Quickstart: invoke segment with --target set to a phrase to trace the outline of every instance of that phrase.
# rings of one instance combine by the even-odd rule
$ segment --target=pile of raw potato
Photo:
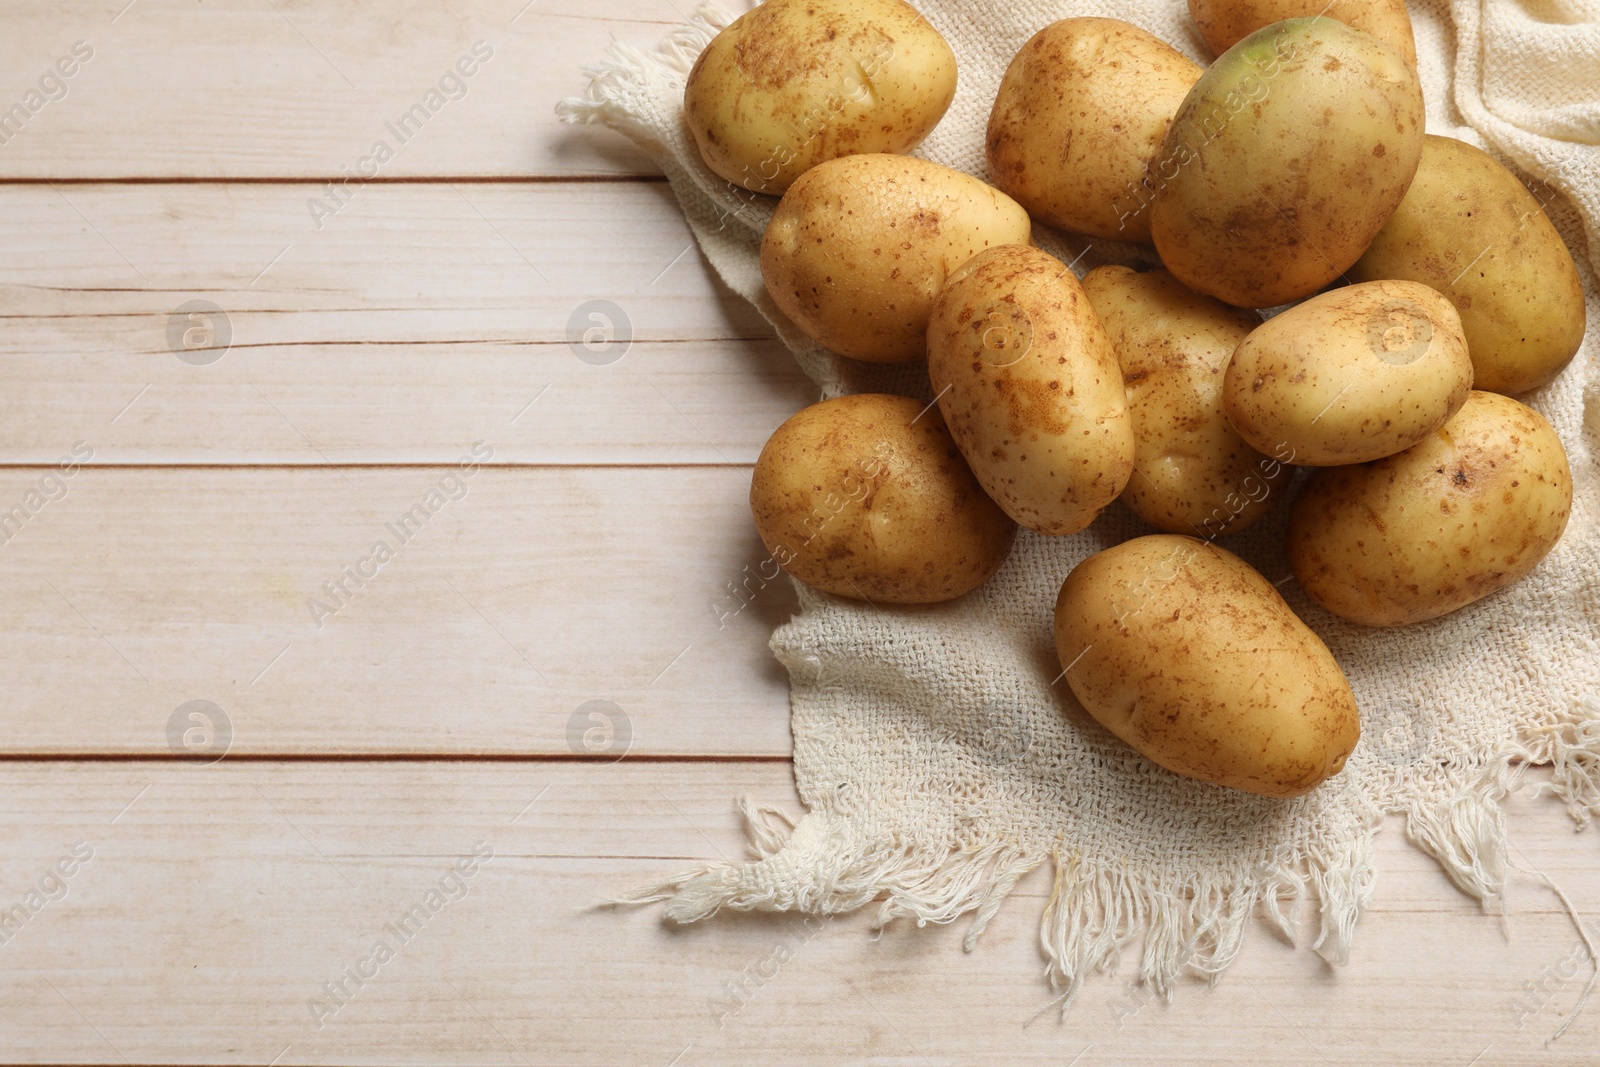
[[[1115,19],[1073,17],[1042,28],[1011,61],[988,119],[989,183],[905,154],[936,126],[955,94],[956,58],[939,32],[902,0],[769,0],[721,31],[688,75],[685,116],[709,168],[742,188],[781,196],[761,245],[761,271],[774,304],[804,333],[840,356],[872,362],[926,361],[937,406],[894,395],[851,394],[803,409],[772,434],[755,468],[750,501],[763,543],[787,572],[822,591],[881,604],[933,603],[967,594],[1000,568],[1019,525],[1051,536],[1079,532],[1116,499],[1159,531],[1091,555],[1066,576],[1055,607],[1055,644],[1070,688],[1090,715],[1151,760],[1180,774],[1272,797],[1299,796],[1342,768],[1360,736],[1358,706],[1335,658],[1261,574],[1213,541],[1253,523],[1285,493],[1294,466],[1316,467],[1291,504],[1287,551],[1300,587],[1328,612],[1376,628],[1414,623],[1457,610],[1526,576],[1561,538],[1573,499],[1568,458],[1548,422],[1511,397],[1550,383],[1576,353],[1585,330],[1583,289],[1570,254],[1531,193],[1490,155],[1454,139],[1426,135],[1411,25],[1400,0],[1188,0],[1198,30],[1219,57],[1204,71],[1151,33]],[[1030,242],[1033,221],[1093,238],[1154,245],[1164,271],[1102,266],[1083,278]]]

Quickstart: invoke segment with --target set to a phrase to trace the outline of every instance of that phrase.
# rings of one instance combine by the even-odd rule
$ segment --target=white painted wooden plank
[[[212,701],[229,717],[234,753],[404,753],[569,754],[788,755],[787,677],[766,646],[772,629],[794,609],[790,587],[753,578],[763,554],[748,514],[748,467],[674,468],[415,468],[79,469],[69,478],[31,468],[0,470],[0,517],[20,508],[0,538],[0,676],[8,680],[0,727],[7,753],[167,753],[170,725],[192,700]],[[614,704],[615,741],[585,707],[593,700]],[[473,441],[463,440],[455,451],[470,462]],[[493,427],[479,439],[494,448]]]
[[[30,108],[0,132],[0,178],[143,177],[339,177],[364,170],[382,180],[408,177],[630,175],[659,173],[646,156],[620,135],[601,129],[578,132],[557,123],[553,105],[585,86],[580,67],[600,61],[613,37],[650,49],[687,17],[684,0],[478,0],[442,5],[415,0],[379,4],[277,0],[221,5],[190,0],[27,0],[8,4],[0,52],[0,109]],[[418,103],[428,110],[408,126],[399,122]],[[388,145],[389,159],[373,153],[377,141]]]
[[[361,345],[276,346],[244,354],[226,366],[198,368],[105,352],[70,358],[17,357],[0,363],[0,462],[48,464],[78,440],[88,444],[100,463],[368,464],[445,462],[473,439],[493,438],[499,461],[526,464],[752,464],[768,435],[787,416],[816,398],[815,389],[778,341],[638,342],[616,366],[594,368],[579,361],[563,345],[517,346],[490,343],[448,347],[424,344],[381,353]]]
[[[449,461],[461,444],[492,434],[501,459],[518,462],[751,463],[771,429],[817,394],[760,316],[713,279],[666,187],[654,185],[444,185],[370,187],[319,232],[307,222],[304,186],[0,186],[0,215],[8,226],[0,257],[0,462],[50,462],[77,439],[91,443],[100,462],[364,463]],[[218,310],[179,311],[199,299]]]
[[[1145,1000],[1122,975],[1093,978],[1063,1024],[1050,1010],[1036,938],[1045,872],[1030,876],[971,954],[960,952],[961,928],[896,927],[874,942],[859,915],[807,928],[791,917],[730,915],[687,929],[663,926],[655,910],[596,907],[607,896],[700,859],[743,854],[730,798],[739,794],[796,810],[786,765],[229,764],[200,768],[169,764],[17,764],[0,779],[0,900],[22,899],[78,841],[94,853],[0,951],[0,1057],[8,1062],[622,1064],[1038,1063],[1259,1065],[1263,1063],[1590,1064],[1600,1022],[1593,1006],[1554,1047],[1541,1048],[1582,987],[1575,932],[1546,889],[1516,881],[1510,939],[1407,844],[1394,820],[1378,838],[1379,884],[1348,967],[1331,968],[1258,927],[1215,989],[1185,981],[1170,1004]],[[1558,880],[1588,917],[1600,908],[1592,832],[1578,837],[1552,803],[1516,800],[1510,823],[1523,856]],[[435,889],[442,898],[401,937],[388,927]],[[459,881],[446,876],[473,849],[494,854]],[[383,939],[394,957],[380,964],[372,950]],[[344,982],[343,1004],[323,984]]]
[[[318,187],[302,184],[0,186],[0,213],[7,231],[0,255],[3,310],[12,322],[41,318],[76,319],[86,295],[99,294],[101,314],[127,319],[121,339],[137,352],[169,358],[166,317],[184,300],[210,298],[231,315],[234,346],[343,341],[355,344],[566,341],[569,319],[584,301],[604,298],[623,306],[636,341],[771,336],[764,319],[696,264],[698,252],[669,188],[651,183],[456,184],[446,182],[367,187],[318,229],[305,206]],[[101,324],[77,323],[85,348],[103,336]],[[237,320],[260,315],[257,325]]]

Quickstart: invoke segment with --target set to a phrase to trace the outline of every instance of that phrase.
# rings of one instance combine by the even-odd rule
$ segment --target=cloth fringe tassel
[[[796,822],[779,810],[740,803],[754,861],[738,864],[704,864],[614,900],[620,905],[665,902],[665,917],[680,923],[696,922],[725,909],[834,915],[877,903],[875,930],[900,917],[939,925],[973,914],[963,945],[969,952],[1018,881],[1048,857],[1055,877],[1040,927],[1046,975],[1066,1011],[1089,974],[1116,970],[1124,949],[1141,936],[1138,980],[1167,998],[1177,977],[1188,972],[1214,981],[1238,954],[1252,916],[1261,912],[1287,941],[1296,944],[1306,908],[1314,908],[1317,933],[1309,947],[1337,965],[1347,961],[1356,923],[1370,901],[1374,879],[1369,833],[1354,841],[1315,842],[1294,863],[1175,873],[1095,860],[1065,848],[1038,855],[1006,844],[956,851],[864,840],[847,815],[817,811]],[[1600,701],[1590,698],[1558,723],[1538,731],[1503,753],[1477,778],[1443,803],[1419,802],[1408,810],[1408,834],[1458,886],[1489,909],[1503,902],[1507,840],[1501,800],[1521,787],[1529,765],[1548,765],[1551,779],[1535,789],[1558,796],[1580,828],[1600,812]]]
[[[557,104],[556,113],[565,122],[581,124],[603,123],[633,136],[656,140],[624,104],[630,101],[643,101],[649,86],[658,79],[684,80],[701,52],[720,31],[733,21],[732,15],[708,3],[698,9],[690,21],[673,31],[653,53],[615,40],[609,45],[606,64],[582,69],[590,80],[584,96],[566,98]]]

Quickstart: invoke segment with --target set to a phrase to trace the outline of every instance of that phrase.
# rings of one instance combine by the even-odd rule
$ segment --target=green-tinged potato
[[[1328,611],[1367,626],[1395,626],[1436,618],[1474,602],[1523,578],[1554,548],[1566,527],[1573,499],[1573,484],[1565,449],[1549,424],[1534,410],[1498,394],[1475,390],[1453,419],[1426,440],[1401,453],[1369,464],[1322,469],[1307,483],[1291,509],[1288,546],[1293,573],[1305,591]]]
[[[1399,53],[1376,38],[1328,18],[1291,19],[1255,32],[1226,51],[1202,76],[1181,105],[1152,169],[1151,234],[1164,265],[1186,285],[1240,307],[1276,307],[1318,292],[1354,264],[1403,198],[1415,172],[1423,143],[1423,98],[1416,74]]]
[[[1586,329],[1585,295],[1573,258],[1539,203],[1512,173],[1483,151],[1454,138],[1427,136],[1416,177],[1406,196],[1348,275],[1353,279],[1402,278],[1427,283],[1448,297],[1459,311],[1475,371],[1474,388],[1516,395],[1549,383],[1568,364],[1578,350]]]
[[[1374,281],[1333,290],[1301,303],[1262,324],[1240,343],[1227,367],[1223,399],[1228,420],[1248,443],[1300,465],[1327,466],[1367,462],[1400,452],[1433,434],[1463,405],[1473,384],[1473,368],[1459,315],[1449,301],[1427,285],[1408,281]]]
[[[1140,518],[1164,531],[1211,537],[1244,529],[1262,516],[1272,504],[1278,481],[1289,469],[1279,459],[1262,454],[1245,443],[1224,417],[1222,395],[1225,369],[1238,343],[1261,321],[1254,313],[1234,308],[1189,289],[1165,271],[1138,272],[1108,264],[1088,273],[1082,285],[1107,331],[1120,363],[1135,439],[1135,472],[1120,498]]]
[[[916,145],[936,126],[953,99],[957,79],[956,62],[951,47],[914,7],[898,0],[768,0],[725,27],[700,54],[689,75],[684,98],[685,118],[707,165],[719,176],[752,191],[782,194],[800,174],[820,162],[848,154],[906,152]]]
[[[1414,34],[1404,0],[1245,0],[1188,0],[1188,9],[1202,37],[1215,54],[1220,54],[1244,37],[1268,25],[1291,18],[1326,16],[1381,39],[1401,53],[1412,67],[1417,66]]]
[[[923,357],[930,307],[947,277],[978,252],[994,245],[1028,243],[1032,232],[1025,209],[1003,193],[965,173],[911,157],[879,154],[848,156],[822,163],[803,174],[780,201],[762,240],[760,262],[767,289],[775,303],[806,335],[838,354],[870,362],[903,362]]]
[[[929,376],[941,410],[955,440],[985,491],[1019,524],[1046,534],[1071,534],[1086,526],[1119,495],[1133,470],[1134,440],[1120,370],[1106,333],[1071,269],[1050,255],[1028,245],[1008,245],[981,252],[953,274],[935,302],[927,334]]]
[[[982,491],[956,447],[939,414],[906,397],[856,393],[806,407],[781,425],[764,446],[754,470],[750,498],[757,530],[774,563],[802,582],[835,595],[878,603],[930,603],[953,599],[981,585],[1005,561],[1016,527]]]
[[[1135,194],[1182,100],[1202,73],[1201,68],[1163,41],[1136,26],[1113,18],[1068,18],[1046,26],[1025,43],[1009,65],[993,105],[987,129],[987,157],[992,180],[1042,222],[1089,236],[1150,244],[1151,236],[1145,201]]]
[[[1352,690],[1327,647],[1293,612],[1271,584],[1236,555],[1196,538],[1163,534],[1136,538],[1088,557],[1067,576],[1057,599],[1054,621],[1056,648],[1072,693],[1098,722],[1147,758],[1176,773],[1252,793],[1283,798],[1301,795],[1341,770],[1359,738],[1359,716]]]

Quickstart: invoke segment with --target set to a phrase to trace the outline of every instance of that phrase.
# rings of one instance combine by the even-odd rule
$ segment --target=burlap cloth
[[[1364,737],[1342,774],[1293,802],[1260,798],[1181,778],[1146,761],[1090,720],[1062,681],[1051,637],[1052,602],[1065,574],[1088,554],[1149,530],[1117,504],[1082,534],[1056,539],[1022,532],[1006,565],[982,589],[946,606],[886,610],[798,588],[801,612],[775,632],[770,646],[791,673],[795,780],[807,813],[794,824],[773,812],[748,812],[756,860],[688,870],[632,898],[664,901],[668,918],[692,922],[724,908],[838,913],[878,902],[878,918],[945,923],[972,912],[968,948],[1020,877],[1048,859],[1056,877],[1041,923],[1046,975],[1069,998],[1089,972],[1114,966],[1124,946],[1138,949],[1138,977],[1162,991],[1183,971],[1215,975],[1237,954],[1251,914],[1262,913],[1293,938],[1308,909],[1318,928],[1312,947],[1343,961],[1374,884],[1371,843],[1384,813],[1403,813],[1409,835],[1466,892],[1493,907],[1505,878],[1507,841],[1500,801],[1528,763],[1551,764],[1553,787],[1580,827],[1600,810],[1600,384],[1595,277],[1600,230],[1600,11],[1580,0],[1412,0],[1428,128],[1488,148],[1530,182],[1583,272],[1591,334],[1560,380],[1524,399],[1551,420],[1569,452],[1577,493],[1570,524],[1559,546],[1526,581],[1440,620],[1395,630],[1366,629],[1327,615],[1289,581],[1280,586],[1292,607],[1324,638],[1350,679],[1362,711]],[[704,252],[725,282],[767,315],[825,396],[874,389],[930,398],[925,368],[862,366],[820,350],[784,320],[767,296],[758,271],[757,244],[775,201],[733,189],[702,165],[682,118],[683,79],[695,56],[731,15],[707,6],[651,54],[618,43],[581,98],[560,105],[568,119],[606,122],[646,147],[667,175]],[[983,132],[1000,77],[1019,45],[1045,24],[1070,15],[1109,15],[1141,25],[1203,64],[1210,59],[1179,0],[925,0],[918,6],[953,45],[961,79],[951,110],[916,154],[985,177]],[[1222,541],[1274,581],[1287,577],[1282,502],[1258,527]],[[1150,262],[1152,253],[1039,228],[1035,241],[1082,273],[1103,262]]]

